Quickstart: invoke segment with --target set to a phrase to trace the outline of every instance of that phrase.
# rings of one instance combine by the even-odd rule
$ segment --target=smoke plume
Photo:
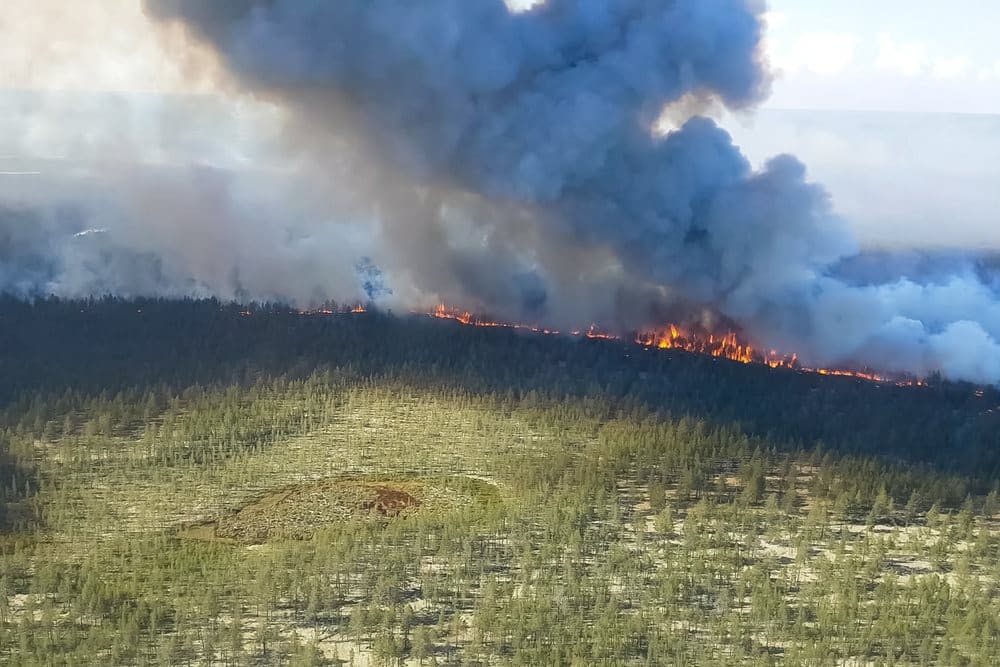
[[[751,108],[767,96],[771,79],[762,57],[764,3],[756,0],[554,0],[531,4],[488,0],[336,0],[145,0],[146,12],[174,35],[179,28],[212,54],[205,71],[225,70],[227,90],[271,105],[280,132],[265,152],[276,166],[231,183],[223,170],[121,176],[114,202],[93,202],[73,220],[47,218],[37,233],[21,239],[0,210],[0,256],[17,255],[0,270],[0,287],[22,290],[208,293],[246,298],[280,298],[300,303],[365,298],[363,275],[379,269],[384,305],[420,309],[441,301],[515,320],[571,328],[595,322],[624,332],[674,319],[734,320],[756,345],[798,352],[806,364],[860,366],[991,383],[1000,381],[1000,307],[995,278],[960,260],[944,275],[923,276],[906,272],[859,281],[851,263],[860,250],[821,186],[808,182],[805,166],[785,154],[755,171],[726,132],[697,110]],[[73,246],[98,243],[114,261],[93,270]],[[66,228],[73,243],[46,250],[51,228]]]

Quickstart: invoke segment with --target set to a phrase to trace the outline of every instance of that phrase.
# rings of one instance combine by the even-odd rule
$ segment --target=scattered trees
[[[379,664],[820,664],[830,661],[888,664],[988,664],[1000,651],[996,467],[997,432],[957,386],[913,391],[746,367],[681,355],[632,355],[627,346],[465,329],[440,322],[400,322],[376,314],[308,319],[279,308],[257,308],[251,317],[214,302],[166,303],[92,302],[0,303],[3,332],[20,354],[4,358],[0,420],[0,498],[7,500],[7,528],[0,537],[0,661],[15,664],[329,664],[374,661]],[[306,540],[274,541],[256,548],[181,538],[181,526],[233,510],[265,491],[301,480],[362,474],[465,477],[464,494],[497,494],[467,507],[424,511],[399,519],[335,521]],[[962,460],[942,461],[957,451],[974,454],[975,472]],[[867,449],[889,425],[894,434],[874,452]]]

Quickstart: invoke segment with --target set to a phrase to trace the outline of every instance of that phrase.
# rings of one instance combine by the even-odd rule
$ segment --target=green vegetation
[[[997,478],[996,392],[951,385],[906,389],[757,368],[599,341],[578,341],[371,315],[312,318],[267,308],[250,317],[215,303],[44,302],[34,306],[0,303],[4,408],[0,412],[0,460],[6,528],[0,539],[0,663],[24,665],[321,665],[325,664],[696,665],[993,664],[1000,653],[1000,523]]]

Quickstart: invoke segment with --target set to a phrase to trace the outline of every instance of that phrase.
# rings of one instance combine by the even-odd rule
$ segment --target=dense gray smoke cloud
[[[770,80],[761,56],[763,1],[741,0],[551,0],[517,13],[501,0],[316,0],[145,0],[147,12],[172,30],[183,25],[194,39],[210,47],[238,89],[279,109],[281,173],[261,173],[247,184],[164,188],[158,176],[117,191],[152,193],[153,206],[131,194],[114,205],[120,232],[105,241],[123,266],[85,282],[46,262],[79,267],[64,245],[46,255],[44,239],[6,240],[0,211],[0,259],[6,248],[34,247],[0,279],[17,288],[53,281],[129,293],[203,292],[248,298],[285,298],[305,306],[319,300],[364,298],[355,266],[375,264],[392,290],[382,301],[392,307],[423,308],[441,301],[507,318],[563,327],[596,323],[621,331],[652,326],[670,319],[733,319],[758,346],[797,351],[807,365],[857,365],[991,383],[1000,381],[1000,304],[993,279],[963,260],[941,275],[921,276],[906,270],[875,280],[859,280],[850,260],[860,249],[831,207],[828,195],[792,156],[779,156],[755,171],[725,131],[691,111],[719,105],[744,110],[767,96]],[[174,232],[166,222],[121,223],[122,219],[181,215],[200,228]],[[133,279],[135,256],[156,258],[154,275]],[[182,244],[197,238],[202,257]]]
[[[217,48],[225,63],[245,87],[291,109],[301,121],[292,138],[300,147],[323,146],[310,156],[325,171],[324,155],[359,155],[366,174],[354,174],[354,189],[367,191],[383,230],[377,263],[402,282],[450,301],[509,317],[542,319],[561,325],[591,321],[634,327],[650,317],[648,292],[663,292],[661,301],[714,301],[760,268],[742,261],[766,259],[782,231],[752,239],[763,251],[752,255],[729,250],[740,242],[739,222],[724,219],[735,198],[761,196],[768,189],[788,189],[789,197],[774,200],[785,225],[805,213],[811,226],[822,227],[826,221],[808,211],[823,195],[801,183],[801,169],[785,158],[755,177],[727,135],[707,120],[695,119],[663,141],[654,141],[650,129],[665,106],[689,95],[718,97],[731,106],[751,105],[766,93],[769,79],[758,61],[761,9],[744,2],[551,1],[525,13],[513,13],[502,0],[435,2],[151,2],[146,6],[163,19],[180,19]],[[786,229],[814,254],[822,233]],[[734,240],[722,239],[707,230],[714,225],[732,225]]]

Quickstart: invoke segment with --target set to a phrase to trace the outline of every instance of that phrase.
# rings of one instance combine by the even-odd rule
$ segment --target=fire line
[[[750,365],[760,365],[828,376],[847,377],[882,384],[892,384],[902,387],[927,386],[926,381],[907,377],[886,375],[873,372],[842,369],[811,368],[801,365],[796,354],[783,354],[775,350],[762,351],[742,340],[737,332],[715,333],[688,329],[676,324],[668,324],[656,330],[636,333],[631,341],[644,348],[654,350],[676,350],[728,360]],[[561,335],[562,331],[533,325],[505,322],[478,316],[469,311],[453,308],[441,304],[429,312],[414,312],[437,319],[454,321],[465,326],[481,328],[499,328],[523,331],[544,335]],[[595,323],[585,330],[572,330],[568,334],[596,340],[624,341],[629,339],[601,330]],[[361,304],[337,310],[328,308],[300,311],[304,315],[358,314],[367,312],[367,308]]]

